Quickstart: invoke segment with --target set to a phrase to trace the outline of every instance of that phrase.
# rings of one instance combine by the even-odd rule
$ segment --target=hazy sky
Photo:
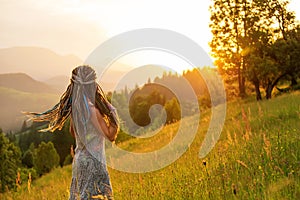
[[[0,9],[0,23],[1,27],[0,36],[0,48],[16,46],[37,46],[49,48],[60,54],[75,54],[84,60],[88,56],[90,52],[108,38],[126,31],[139,28],[160,28],[169,29],[185,35],[195,41],[207,51],[209,51],[208,42],[212,38],[208,27],[209,19],[208,7],[212,0],[193,0],[185,1],[163,0],[67,0],[0,0],[1,4]],[[298,20],[300,17],[300,5],[298,0],[292,0],[291,8],[298,14]]]

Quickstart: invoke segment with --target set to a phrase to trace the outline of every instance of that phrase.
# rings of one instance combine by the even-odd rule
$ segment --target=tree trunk
[[[273,83],[271,82],[273,81],[269,80],[266,88],[266,99],[271,99],[272,95],[273,88],[276,86],[280,79],[284,77],[284,76],[288,74],[285,73],[281,75],[276,78]]]
[[[258,101],[262,100],[261,92],[260,91],[259,87],[259,83],[254,83],[255,87],[256,95],[256,100]]]
[[[271,99],[272,95],[273,88],[272,85],[274,85],[270,82],[268,82],[266,89],[266,99]]]
[[[241,71],[241,66],[238,66],[238,78],[239,92],[239,96],[243,98],[246,96],[245,93],[246,95],[245,90],[245,79],[242,72]]]
[[[241,80],[241,89],[240,91],[241,97],[245,97],[246,96],[245,81],[245,76],[246,68],[245,57],[243,57],[242,67]]]
[[[240,95],[241,97],[245,97],[246,95],[245,83],[246,65],[247,57],[248,56],[244,55],[242,57],[242,65],[241,82]],[[242,2],[242,8],[244,12],[244,16],[242,22],[243,20],[243,30],[244,36],[242,37],[247,38],[248,36],[248,26],[247,22],[248,16],[247,2],[248,1],[244,0]],[[249,43],[248,45],[250,45]]]
[[[291,85],[290,86],[292,87],[298,84],[296,79],[292,74],[291,79]]]
[[[262,100],[262,98],[260,90],[260,85],[259,80],[254,72],[254,76],[253,81],[252,81],[255,87],[256,96],[256,100],[258,101]]]

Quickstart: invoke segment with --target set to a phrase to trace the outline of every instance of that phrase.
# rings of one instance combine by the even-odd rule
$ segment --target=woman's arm
[[[102,131],[105,135],[111,142],[115,141],[117,134],[118,129],[112,126],[109,126],[104,119],[103,115],[99,112],[99,110],[92,104],[88,104],[90,105],[91,115],[91,120],[93,124],[96,128],[97,130]]]

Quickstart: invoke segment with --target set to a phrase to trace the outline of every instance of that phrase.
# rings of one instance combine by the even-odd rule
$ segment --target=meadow
[[[286,94],[267,101],[258,102],[251,98],[244,100],[237,100],[227,104],[227,112],[225,124],[220,138],[213,150],[203,160],[197,156],[210,120],[210,111],[208,110],[202,113],[196,137],[188,150],[175,162],[164,168],[157,171],[145,173],[126,173],[109,168],[115,199],[141,200],[156,199],[300,199],[300,95],[299,91],[291,94]],[[0,195],[0,199],[7,200],[14,199],[68,199],[68,193],[71,176],[71,165],[62,168],[58,168],[36,180],[30,183],[24,183],[15,191],[11,191]],[[131,139],[117,145],[125,149],[136,152],[144,152],[158,149],[171,141],[178,128],[179,122],[165,126],[161,132],[149,139]],[[182,122],[191,123],[189,118],[185,118]]]

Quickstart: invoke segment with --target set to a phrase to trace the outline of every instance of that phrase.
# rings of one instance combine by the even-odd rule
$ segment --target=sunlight
[[[124,56],[119,59],[120,60],[118,61],[131,66],[134,68],[146,65],[153,64],[162,66],[166,66],[166,71],[171,71],[176,72],[180,74],[185,70],[192,69],[193,67],[192,65],[183,59],[176,55],[162,50],[142,50],[140,51],[133,52]]]

